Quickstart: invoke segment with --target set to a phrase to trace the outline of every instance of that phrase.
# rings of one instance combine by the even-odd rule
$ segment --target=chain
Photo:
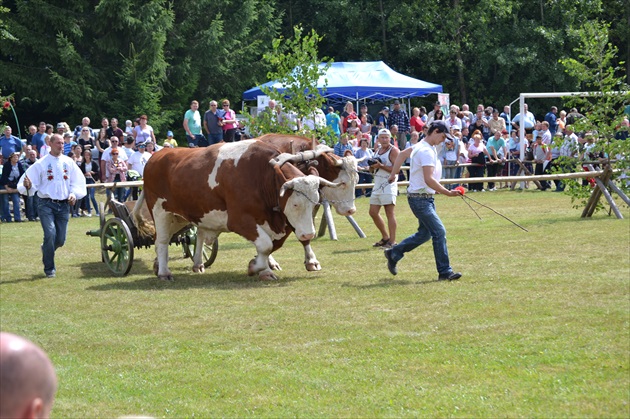
[[[321,199],[316,201],[312,199],[305,193],[301,191],[294,189],[292,189],[292,191],[299,194],[303,196],[310,202],[315,205],[317,205],[319,204]],[[319,193],[318,196],[319,198]]]

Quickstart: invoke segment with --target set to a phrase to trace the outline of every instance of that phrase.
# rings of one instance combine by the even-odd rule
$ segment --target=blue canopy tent
[[[367,100],[384,101],[397,98],[403,99],[413,97],[419,97],[442,92],[442,86],[410,77],[394,71],[382,61],[372,62],[334,62],[326,73],[318,80],[317,87],[323,97],[331,101],[352,101]],[[256,100],[258,96],[265,94],[259,85],[243,93],[243,100]],[[283,90],[281,84],[276,81],[270,81],[261,86],[274,87],[281,91]]]

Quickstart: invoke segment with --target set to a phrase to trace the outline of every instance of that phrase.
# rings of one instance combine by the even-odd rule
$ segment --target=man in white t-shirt
[[[143,177],[144,169],[149,159],[151,158],[152,154],[146,151],[146,143],[138,145],[137,151],[132,154],[127,161],[128,173],[127,177],[130,181],[129,174],[131,170],[137,172],[141,179]],[[138,200],[138,187],[131,187],[129,192],[128,190],[127,195],[131,194],[133,200]],[[136,178],[132,180],[140,180]]]
[[[128,169],[131,170],[137,171],[140,176],[143,177],[144,168],[147,162],[152,155],[151,153],[146,152],[146,144],[142,144],[138,146],[138,151],[134,152],[128,160],[127,165]]]
[[[451,269],[446,240],[446,230],[435,210],[434,194],[438,193],[452,197],[461,195],[459,191],[447,189],[439,183],[442,173],[442,169],[435,146],[448,139],[455,141],[446,123],[440,120],[434,120],[429,127],[427,136],[414,146],[405,150],[399,154],[392,168],[389,182],[395,182],[399,171],[406,158],[411,158],[410,176],[408,190],[408,200],[410,208],[419,221],[418,231],[384,252],[390,274],[397,275],[397,262],[403,258],[404,254],[413,250],[432,238],[436,265],[439,275],[437,280],[455,280],[461,277],[461,273],[455,272]]]

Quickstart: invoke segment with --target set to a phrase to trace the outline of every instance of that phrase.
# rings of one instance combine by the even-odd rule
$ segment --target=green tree
[[[277,81],[281,88],[263,86],[263,92],[277,102],[282,104],[283,114],[293,112],[298,121],[305,117],[315,119],[316,112],[323,107],[324,99],[317,87],[319,79],[324,76],[332,62],[325,58],[321,61],[318,56],[318,45],[323,38],[313,30],[305,34],[302,27],[295,26],[293,37],[287,39],[283,37],[275,38],[272,43],[273,50],[262,56],[272,69],[267,74],[268,79]],[[286,124],[278,123],[278,118],[273,117],[267,112],[262,112],[259,117],[250,119],[251,129],[255,133],[284,132],[289,133],[293,132],[292,128]],[[309,129],[304,128],[306,135],[312,135]],[[319,64],[324,61],[323,65]]]
[[[243,92],[265,74],[265,65],[261,58],[277,34],[280,20],[273,0],[181,0],[176,2],[165,0],[17,0],[10,3],[5,25],[14,37],[0,39],[0,71],[3,75],[0,89],[16,92],[17,107],[32,118],[76,121],[86,115],[98,120],[101,116],[131,117],[146,113],[157,132],[174,125],[180,126],[183,113],[192,99],[229,98],[237,102]]]
[[[580,89],[591,93],[590,97],[573,97],[567,99],[567,103],[579,109],[586,116],[575,123],[575,129],[595,138],[596,142],[593,153],[602,153],[609,158],[617,160],[615,167],[627,173],[629,167],[630,149],[630,142],[616,137],[624,118],[624,108],[630,104],[630,86],[624,81],[626,76],[621,62],[617,61],[618,48],[610,43],[608,34],[610,24],[597,21],[591,21],[575,31],[575,36],[579,38],[581,46],[575,50],[577,57],[560,60],[567,73],[575,79]],[[583,206],[590,195],[590,188],[582,186],[580,182],[569,182],[568,193]],[[627,189],[625,183],[620,186]]]
[[[30,103],[33,107],[42,106],[51,113],[76,120],[87,114],[94,119],[109,114],[131,115],[132,110],[148,113],[159,124],[160,117],[158,104],[166,74],[166,65],[163,49],[173,18],[165,0],[137,0],[133,1],[109,0],[76,0],[70,1],[39,0],[35,1],[16,1],[7,24],[15,39],[0,39],[0,48],[3,52],[0,68],[7,84],[15,87],[18,105],[28,112]],[[152,90],[153,94],[130,104],[130,100],[135,99],[133,91]],[[128,66],[133,66],[135,78],[125,79]]]

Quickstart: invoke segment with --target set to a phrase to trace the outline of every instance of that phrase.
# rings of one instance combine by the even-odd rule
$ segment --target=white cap
[[[378,131],[378,136],[385,135],[391,137],[391,133],[389,129],[383,128]]]

